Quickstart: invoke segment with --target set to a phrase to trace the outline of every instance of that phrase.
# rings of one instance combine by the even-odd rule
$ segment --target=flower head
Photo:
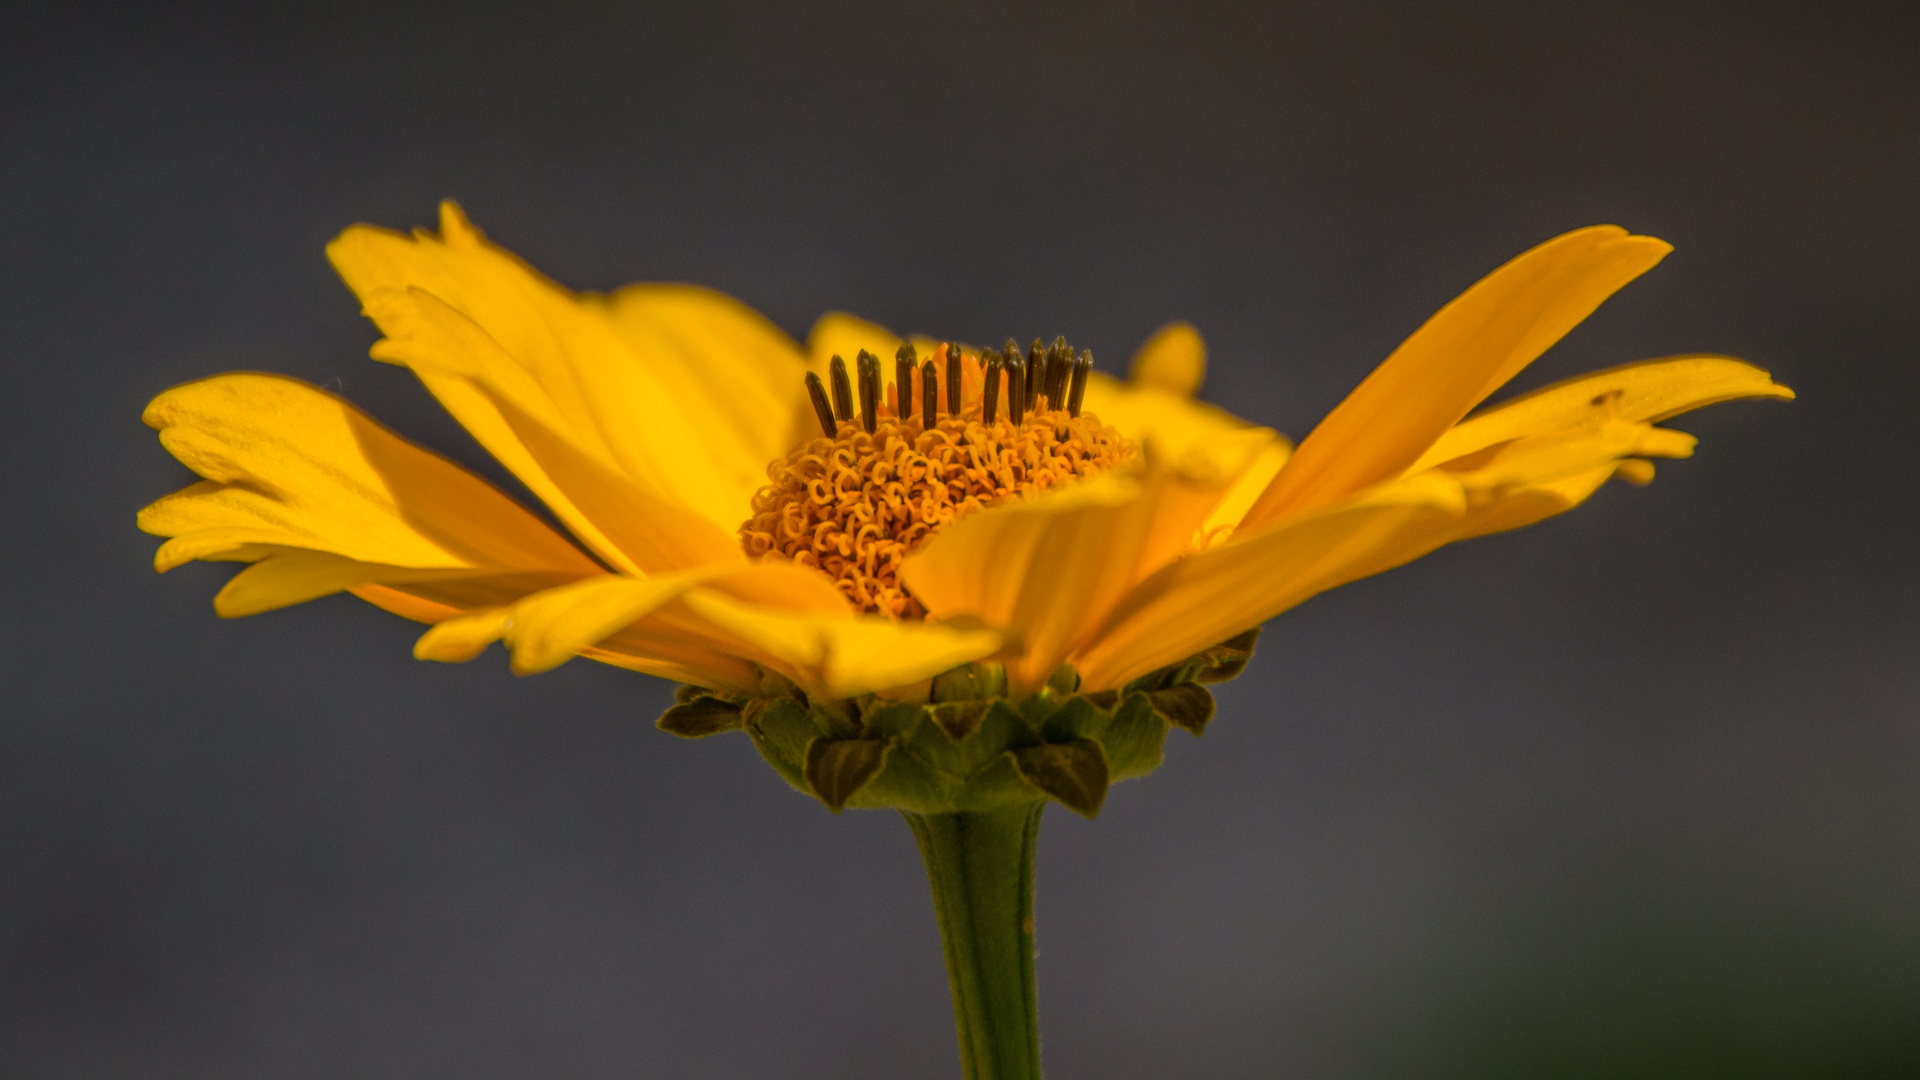
[[[1525,525],[1576,506],[1612,477],[1647,483],[1655,457],[1688,457],[1695,440],[1656,423],[1697,406],[1740,397],[1792,398],[1762,370],[1724,356],[1674,356],[1594,373],[1471,412],[1669,247],[1608,225],[1571,232],[1520,255],[1441,310],[1387,359],[1298,446],[1196,400],[1205,352],[1193,328],[1176,323],[1142,346],[1126,383],[1101,374],[1062,340],[984,349],[894,334],[845,314],[824,316],[803,348],[738,301],[695,286],[634,285],[605,296],[567,292],[492,244],[449,202],[437,234],[352,227],[328,253],[384,335],[372,355],[407,368],[566,528],[564,536],[482,479],[383,428],[334,395],[280,375],[228,373],[163,392],[145,412],[166,447],[205,479],[142,510],[140,527],[163,536],[160,570],[197,558],[250,563],[215,598],[221,615],[246,615],[343,591],[428,625],[415,655],[460,662],[503,639],[518,672],[539,672],[581,655],[689,684],[666,726],[690,735],[742,725],[788,778],[829,801],[934,807],[988,802],[1007,775],[1090,813],[1109,778],[1152,768],[1167,722],[1198,729],[1212,710],[1200,682],[1237,673],[1251,647],[1250,628],[1324,590],[1399,565],[1449,542]]]

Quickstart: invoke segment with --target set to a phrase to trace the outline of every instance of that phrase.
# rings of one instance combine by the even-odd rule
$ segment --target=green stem
[[[925,815],[903,812],[921,850],[933,894],[954,1005],[964,1080],[1040,1080],[1033,940],[1033,906],[1035,854],[1043,801],[996,810]]]

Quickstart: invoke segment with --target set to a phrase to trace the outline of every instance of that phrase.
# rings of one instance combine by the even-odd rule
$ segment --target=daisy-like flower
[[[1611,478],[1648,483],[1655,459],[1688,457],[1695,440],[1657,422],[1711,402],[1794,396],[1758,368],[1724,356],[1674,356],[1593,373],[1473,411],[1610,295],[1662,259],[1669,245],[1607,225],[1570,232],[1516,257],[1442,309],[1381,364],[1297,446],[1197,400],[1205,350],[1191,326],[1171,325],[1143,345],[1122,383],[1057,339],[983,349],[893,333],[843,313],[822,317],[803,348],[742,303],[697,286],[640,284],[604,296],[568,292],[491,243],[449,202],[436,235],[354,226],[329,246],[330,259],[385,335],[373,357],[410,368],[460,423],[543,503],[564,534],[474,474],[392,433],[339,398],[291,378],[250,372],[217,376],[163,392],[145,412],[166,448],[205,479],[142,510],[140,527],[164,537],[158,569],[197,559],[250,563],[215,598],[220,615],[249,615],[343,591],[423,624],[417,657],[462,662],[503,640],[519,673],[541,672],[579,655],[686,683],[661,726],[687,736],[743,728],[786,779],[831,805],[894,806],[908,813],[933,874],[970,1076],[1023,1075],[1031,1038],[1031,832],[1045,797],[1092,815],[1111,781],[1153,769],[1169,724],[1198,732],[1213,712],[1205,684],[1239,673],[1260,623],[1326,589],[1403,564],[1446,543],[1527,525],[1576,506]],[[968,859],[1026,860],[1025,893],[968,895]],[[953,944],[968,919],[1018,927],[997,961]]]

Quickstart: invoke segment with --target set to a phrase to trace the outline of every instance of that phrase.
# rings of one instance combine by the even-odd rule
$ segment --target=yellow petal
[[[178,387],[155,398],[144,415],[168,449],[207,480],[155,502],[139,514],[144,530],[173,538],[155,558],[162,571],[191,558],[266,562],[231,582],[219,604],[225,614],[243,614],[313,598],[366,582],[530,574],[564,577],[596,572],[592,561],[479,477],[390,433],[341,400],[296,380],[259,374],[229,374]]]
[[[1165,461],[1181,461],[1198,448],[1212,456],[1237,459],[1253,451],[1263,452],[1276,444],[1284,455],[1287,442],[1271,429],[1253,426],[1220,408],[1156,386],[1134,386],[1096,371],[1090,375],[1083,408],[1143,447],[1151,445],[1156,456]],[[1248,440],[1261,444],[1257,447],[1248,445]]]
[[[252,564],[228,581],[213,600],[216,613],[227,619],[257,614],[376,583],[448,597],[457,595],[471,603],[501,603],[569,579],[578,574],[533,574],[464,569],[423,569],[364,562],[324,552],[259,544],[219,557],[219,561],[251,561]]]
[[[1443,308],[1393,353],[1313,430],[1247,515],[1246,522],[1256,527],[1336,502],[1350,494],[1404,473],[1458,420],[1576,325],[1615,291],[1658,262],[1671,247],[1663,242],[1606,225],[1565,234],[1516,257]]]
[[[500,639],[506,627],[509,609],[505,607],[485,609],[466,615],[446,619],[436,624],[416,641],[413,652],[416,659],[455,663],[465,662],[477,656],[492,642]]]
[[[678,574],[646,579],[611,575],[580,581],[525,598],[514,605],[502,635],[512,650],[512,667],[517,674],[530,674],[551,670],[697,585],[698,575]]]
[[[750,482],[763,484],[765,464],[783,454],[810,432],[815,422],[803,382],[808,366],[796,342],[757,312],[725,294],[690,285],[641,283],[618,290],[606,300],[612,324],[643,361],[670,383],[675,401],[698,398],[706,401],[706,412],[727,426],[707,436],[731,438],[743,448],[743,459],[753,463]]]
[[[1197,475],[1162,466],[1098,477],[1054,493],[981,511],[949,526],[903,564],[900,577],[934,617],[948,620],[967,617],[1003,631],[1007,638],[1006,668],[1011,693],[1018,695],[1036,689],[1091,632],[1105,614],[1135,583],[1192,548],[1197,528],[1232,483],[1235,474],[1206,473]]]
[[[1416,471],[1458,458],[1507,440],[1589,425],[1610,417],[1628,421],[1656,422],[1708,404],[1743,398],[1794,399],[1793,391],[1772,381],[1767,371],[1730,357],[1697,355],[1650,360],[1578,376],[1490,407],[1450,429],[1413,466]]]
[[[1458,482],[1423,474],[1377,488],[1361,499],[1296,519],[1268,531],[1189,555],[1141,582],[1112,611],[1089,644],[1073,658],[1088,689],[1112,688],[1154,669],[1178,661],[1293,606],[1338,582],[1345,567],[1459,518],[1466,508]]]
[[[443,204],[441,235],[403,235],[362,225],[349,230],[329,246],[329,256],[374,320],[393,336],[375,352],[378,358],[429,371],[460,370],[470,362],[437,352],[441,339],[423,338],[395,320],[399,298],[412,290],[428,294],[478,327],[523,374],[517,385],[497,379],[526,414],[544,418],[550,411],[560,418],[553,426],[591,454],[603,454],[633,479],[729,530],[744,518],[766,461],[729,435],[734,427],[702,398],[677,400],[675,379],[639,356],[613,325],[606,303],[573,296],[490,243],[450,203]]]
[[[957,665],[991,655],[1001,647],[1001,635],[993,631],[928,623],[894,622],[876,617],[836,617],[790,613],[743,603],[709,588],[687,592],[680,602],[695,614],[749,642],[788,667],[808,691],[836,698],[878,691],[928,678]]]
[[[1631,455],[1687,457],[1695,445],[1692,436],[1643,424],[1608,422],[1584,429],[1506,443],[1491,459],[1468,471],[1433,470],[1423,475],[1449,478],[1460,484],[1468,508],[1462,515],[1435,528],[1408,534],[1351,565],[1324,586],[1330,588],[1396,567],[1453,542],[1530,525],[1580,504],[1614,475],[1640,484],[1652,480],[1652,464]]]
[[[1154,388],[1183,397],[1192,397],[1203,382],[1206,365],[1205,345],[1196,328],[1183,321],[1166,324],[1139,347],[1131,362],[1128,379],[1137,386]]]
[[[504,461],[517,462],[524,478],[576,535],[617,568],[642,574],[743,559],[735,535],[680,502],[669,492],[651,487],[622,469],[609,455],[596,452],[566,428],[566,419],[527,382],[527,375],[477,325],[430,295],[414,289],[406,294],[389,294],[385,301],[392,342],[403,341],[417,353],[438,357],[450,366],[433,373],[469,381],[487,410],[482,429],[501,438]]]
[[[646,578],[610,575],[569,584],[520,600],[513,607],[503,635],[513,651],[513,668],[522,675],[548,670],[593,647],[700,586],[740,601],[798,615],[820,614],[847,619],[851,611],[839,590],[821,573],[788,563],[769,562],[735,567],[713,566],[690,572]],[[723,636],[717,639],[721,645],[733,644]]]

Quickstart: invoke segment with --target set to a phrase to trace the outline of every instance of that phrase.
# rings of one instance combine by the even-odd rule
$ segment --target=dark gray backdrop
[[[499,240],[572,287],[689,279],[734,292],[797,334],[829,307],[974,341],[1065,332],[1114,367],[1162,320],[1193,319],[1213,347],[1208,398],[1298,436],[1430,312],[1503,259],[1566,228],[1611,221],[1673,240],[1679,251],[1536,365],[1522,386],[1639,357],[1705,349],[1750,357],[1802,392],[1796,405],[1727,405],[1685,419],[1702,452],[1544,526],[1451,549],[1278,618],[1204,741],[1175,736],[1162,772],[1116,790],[1098,823],[1050,813],[1041,850],[1039,975],[1052,1077],[1908,1077],[1920,1074],[1920,584],[1914,552],[1920,38],[1910,5],[1086,5],[444,5],[339,2],[270,16],[249,8],[14,8],[0,19],[0,320],[6,473],[0,647],[0,1074],[27,1077],[947,1077],[957,1072],[935,926],[907,829],[889,814],[832,815],[784,787],[738,736],[684,744],[651,728],[669,686],[587,662],[516,680],[496,652],[460,668],[411,661],[415,627],[346,597],[228,623],[208,603],[229,569],[197,565],[157,578],[133,511],[189,479],[137,421],[145,399],[172,383],[231,368],[270,368],[336,387],[399,430],[498,474],[405,374],[364,358],[374,336],[320,251],[348,223],[423,224],[453,195]]]

